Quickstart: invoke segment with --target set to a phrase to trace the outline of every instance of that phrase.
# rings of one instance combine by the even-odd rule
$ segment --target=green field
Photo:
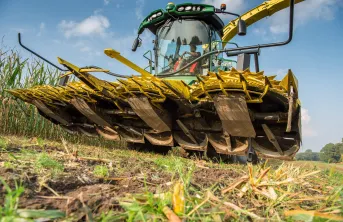
[[[319,168],[319,169],[326,170],[334,169],[335,171],[343,173],[343,163],[328,163],[317,161],[296,161],[295,164],[301,166],[305,167],[310,166],[315,166]]]

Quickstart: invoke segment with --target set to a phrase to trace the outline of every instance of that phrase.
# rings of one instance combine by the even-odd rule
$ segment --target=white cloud
[[[136,16],[138,20],[142,20],[144,18],[143,14],[143,10],[144,4],[145,3],[144,0],[136,0],[136,6],[135,10]]]
[[[105,17],[101,15],[93,15],[79,22],[62,20],[59,25],[58,25],[60,29],[64,34],[66,38],[68,38],[72,36],[87,36],[98,35],[103,36],[106,34],[106,30],[110,27],[110,23],[108,19]]]
[[[43,22],[41,22],[39,28],[39,33],[38,31],[37,36],[41,36],[45,28],[45,23]]]
[[[85,47],[81,47],[80,50],[82,52],[90,52],[91,50],[91,48],[87,46],[83,46]]]
[[[332,20],[335,16],[335,12],[339,10],[338,8],[342,6],[343,1],[339,0],[306,0],[306,1],[299,3],[295,5],[295,26],[303,25],[311,20],[319,19],[328,20]],[[288,27],[289,9],[285,9],[272,16],[269,20],[269,29],[271,33],[276,34],[284,33],[288,32]]]
[[[104,5],[108,5],[110,2],[110,0],[104,0]]]
[[[78,55],[78,60],[75,64],[87,65],[92,64],[98,65],[106,68],[107,64],[113,64],[114,71],[119,73],[134,74],[134,71],[117,61],[106,57],[102,50],[106,48],[112,48],[120,52],[124,56],[140,66],[143,67],[147,66],[147,60],[141,55],[146,51],[152,49],[152,40],[154,36],[149,31],[145,31],[141,36],[143,43],[139,50],[140,52],[133,53],[131,50],[132,43],[137,36],[137,30],[124,34],[120,31],[111,33],[110,28],[103,29],[101,35],[97,32],[86,32],[81,29],[82,25],[88,22],[87,19],[102,16],[93,14],[86,19],[82,20],[65,21],[60,23],[59,27],[67,39],[63,38],[63,42],[69,46],[69,50]],[[91,35],[91,39],[87,37]],[[77,35],[77,38],[72,38]],[[100,61],[99,58],[103,58]]]
[[[302,130],[302,132],[303,137],[314,137],[318,135],[317,131],[314,129],[310,123],[311,119],[311,115],[310,117],[308,110],[304,108],[302,108],[301,111]]]
[[[310,122],[311,118],[311,116],[309,114],[308,110],[304,108],[302,108],[301,111],[301,115],[302,123],[304,124],[308,124]]]

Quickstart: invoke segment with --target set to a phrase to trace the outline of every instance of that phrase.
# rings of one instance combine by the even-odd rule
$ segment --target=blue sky
[[[130,75],[135,73],[102,53],[104,48],[113,48],[119,51],[125,56],[142,66],[146,66],[147,62],[142,58],[142,54],[151,47],[152,35],[146,31],[142,37],[144,45],[133,54],[130,49],[140,23],[149,12],[159,8],[164,8],[169,1],[155,0],[62,0],[57,1],[37,0],[0,0],[0,37],[4,39],[2,44],[10,48],[15,47],[22,52],[22,57],[29,57],[29,54],[20,49],[17,43],[17,33],[21,32],[23,36],[23,42],[50,60],[57,63],[56,57],[58,56],[79,66],[95,65],[110,69],[114,72]],[[260,69],[269,75],[277,74],[280,80],[290,67],[299,80],[300,94],[303,110],[303,150],[308,149],[318,151],[328,142],[339,142],[343,136],[343,98],[343,74],[342,69],[343,57],[342,53],[343,45],[343,0],[307,0],[296,5],[294,39],[289,45],[281,47],[262,50],[260,58]],[[240,45],[244,45],[283,40],[287,38],[288,18],[286,9],[249,27],[247,37],[236,37],[232,40]],[[186,2],[213,4],[218,7],[222,3],[226,3],[228,11],[242,13],[262,3],[262,0],[201,0],[197,1],[187,0]],[[233,17],[222,17],[226,23]],[[113,80],[108,76],[99,76],[104,79]],[[173,3],[184,3],[177,0]]]

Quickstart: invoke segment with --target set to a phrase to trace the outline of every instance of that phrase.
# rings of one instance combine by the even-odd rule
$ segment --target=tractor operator
[[[178,70],[188,63],[201,56],[201,53],[196,51],[196,45],[192,44],[190,44],[190,52],[186,51],[180,56],[178,61],[176,63],[174,67],[174,70]],[[189,57],[185,58],[183,57],[187,54],[190,55]]]
[[[193,58],[192,60],[196,59],[196,58],[201,56],[201,53],[200,52],[196,52],[196,45],[192,44],[190,46],[190,52],[185,51],[182,55],[181,57],[182,57],[187,54],[190,55],[189,59],[192,58]]]

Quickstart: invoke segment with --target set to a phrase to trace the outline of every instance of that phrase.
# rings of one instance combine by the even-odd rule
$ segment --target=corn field
[[[101,138],[90,138],[80,135],[71,135],[64,131],[63,129],[47,120],[39,114],[35,107],[31,105],[15,99],[6,92],[6,89],[23,88],[29,88],[38,85],[46,84],[55,85],[58,83],[60,73],[57,69],[49,67],[40,60],[32,59],[22,58],[18,52],[14,50],[7,50],[2,48],[0,51],[0,134],[5,135],[12,135],[28,137],[36,137],[54,140],[60,140],[62,137],[71,142],[76,143],[109,147],[123,145],[112,141],[106,141]]]

